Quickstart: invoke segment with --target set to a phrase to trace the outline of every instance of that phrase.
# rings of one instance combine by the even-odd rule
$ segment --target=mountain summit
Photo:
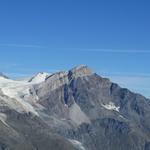
[[[113,83],[108,79],[100,76],[92,71],[89,67],[83,65],[74,68],[68,71],[63,71],[52,74],[40,73],[33,77],[27,81],[15,81],[8,79],[4,79],[0,80],[0,149],[5,150],[9,149],[16,150],[32,150],[36,149],[41,150],[100,150],[150,150],[150,100],[141,95],[134,93],[127,89],[122,88],[115,83]]]
[[[78,66],[70,70],[69,73],[75,77],[85,76],[90,75],[92,74],[92,70],[87,66],[83,65],[79,65],[81,66]]]
[[[45,81],[46,79],[50,74],[45,72],[41,72],[37,74],[30,79],[29,80],[28,82],[37,83]]]

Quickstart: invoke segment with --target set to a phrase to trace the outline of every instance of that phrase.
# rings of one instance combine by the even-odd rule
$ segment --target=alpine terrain
[[[134,93],[127,89],[121,87],[115,83],[112,83],[109,79],[101,77],[86,66],[78,66],[68,71],[64,71],[51,74],[43,72],[37,74],[29,79],[19,80],[13,80],[2,74],[0,74],[0,150],[150,150],[150,100],[139,94]]]

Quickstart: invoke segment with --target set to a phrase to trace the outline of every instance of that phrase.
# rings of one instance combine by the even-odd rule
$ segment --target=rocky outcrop
[[[68,76],[71,80],[71,78],[76,78],[90,75],[93,73],[91,69],[86,66],[82,65],[77,67],[76,67],[72,69],[68,72]]]

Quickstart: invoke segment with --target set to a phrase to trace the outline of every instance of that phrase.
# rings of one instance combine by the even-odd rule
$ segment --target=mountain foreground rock
[[[41,73],[26,81],[15,81],[0,75],[0,150],[150,150],[150,100],[139,94],[134,93],[127,89],[123,88],[106,78],[103,78],[92,71],[86,66],[79,66],[67,71],[58,72],[53,74]]]

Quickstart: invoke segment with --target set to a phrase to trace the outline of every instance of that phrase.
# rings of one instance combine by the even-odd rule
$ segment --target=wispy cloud
[[[121,72],[113,72],[111,73],[105,72],[100,73],[105,76],[118,77],[118,76],[121,77],[125,77],[123,76],[128,77],[132,77],[145,78],[150,78],[150,73],[135,73]]]
[[[90,52],[95,52],[108,53],[149,53],[150,55],[150,50],[124,50],[110,49],[80,49],[81,51]]]
[[[11,44],[5,43],[7,44],[0,43],[0,47],[13,47],[26,48],[47,48],[45,47],[40,45],[36,45],[24,44]]]
[[[3,70],[9,69],[13,68],[18,67],[18,64],[14,63],[1,63],[0,61],[0,72]]]

